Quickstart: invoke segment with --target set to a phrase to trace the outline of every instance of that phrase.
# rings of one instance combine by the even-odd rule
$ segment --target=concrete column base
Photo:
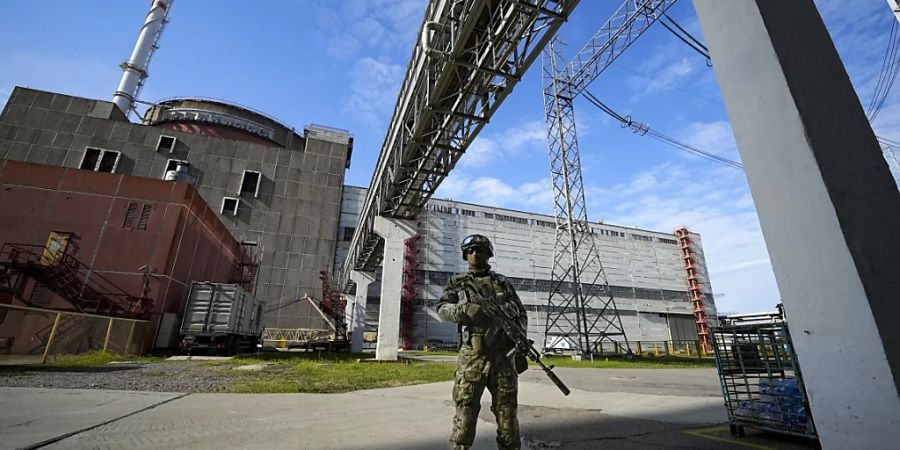
[[[408,220],[394,219],[377,216],[374,223],[374,232],[385,240],[380,302],[378,337],[376,349],[376,360],[397,360],[398,356],[403,262],[405,241],[416,234],[416,221]]]
[[[367,296],[369,285],[375,280],[375,276],[374,272],[354,271],[350,271],[350,278],[356,285],[356,294],[347,304],[347,315],[350,319],[351,345],[351,352],[358,353],[362,352],[363,346],[363,335],[365,327]]]

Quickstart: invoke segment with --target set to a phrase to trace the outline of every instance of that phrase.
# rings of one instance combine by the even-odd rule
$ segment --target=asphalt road
[[[0,388],[0,448],[135,448],[384,449],[446,449],[454,409],[450,397],[450,382],[423,385],[335,394],[191,394],[123,391],[19,388]],[[520,419],[524,448],[595,449],[599,448],[628,449],[675,448],[692,449],[765,448],[810,448],[807,442],[751,431],[744,439],[731,438],[725,425],[726,417],[714,369],[583,369],[557,368],[558,375],[572,388],[572,394],[564,398],[539,370],[531,369],[520,378]],[[493,439],[496,428],[488,406],[490,398],[486,392],[474,449],[496,448]]]

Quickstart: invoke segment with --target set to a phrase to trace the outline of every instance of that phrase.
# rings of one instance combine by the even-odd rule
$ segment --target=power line
[[[867,109],[867,114],[871,122],[876,118],[884,104],[885,100],[893,85],[900,70],[900,60],[898,60],[898,48],[900,48],[900,33],[898,33],[896,20],[892,22],[888,46],[885,52],[878,78],[872,98]]]
[[[680,40],[706,59],[707,61],[707,65],[711,65],[711,59],[707,48],[704,44],[694,37],[686,30],[677,23],[676,21],[666,14],[662,16],[671,23],[671,26],[662,20],[658,22]],[[678,31],[672,28],[673,25]]]
[[[721,101],[714,100],[681,87],[675,84],[668,82],[662,84],[664,87],[679,91],[683,93],[715,105],[720,105]],[[622,69],[635,75],[652,81],[659,81],[658,78],[649,75],[634,69],[620,62],[616,62],[618,63],[610,67],[614,69]]]
[[[743,164],[711,153],[697,148],[654,130],[650,129],[648,125],[642,122],[636,121],[629,116],[623,116],[610,108],[598,99],[590,92],[585,90],[584,95],[592,104],[618,121],[625,127],[640,135],[647,135],[671,146],[677,149],[725,166],[737,169],[743,170]]]

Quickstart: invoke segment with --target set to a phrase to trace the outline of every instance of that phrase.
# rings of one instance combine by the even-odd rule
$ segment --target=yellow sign
[[[51,232],[49,236],[41,257],[40,264],[47,266],[52,265],[59,261],[65,253],[70,239],[70,233],[55,232]]]

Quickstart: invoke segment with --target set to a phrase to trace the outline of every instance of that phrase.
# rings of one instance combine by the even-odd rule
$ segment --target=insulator
[[[622,127],[631,129],[633,132],[641,136],[646,135],[649,131],[649,125],[643,122],[633,120],[630,116],[625,116],[625,121],[622,123]]]

